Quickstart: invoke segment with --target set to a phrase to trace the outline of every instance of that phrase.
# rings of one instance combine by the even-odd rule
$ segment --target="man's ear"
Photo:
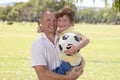
[[[37,20],[38,26],[40,23],[39,19],[38,18]]]

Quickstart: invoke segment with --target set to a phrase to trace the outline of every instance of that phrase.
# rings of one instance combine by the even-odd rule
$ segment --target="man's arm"
[[[49,70],[48,70],[46,66],[42,66],[38,65],[36,66],[34,66],[34,68],[38,76],[39,80],[75,80],[79,77],[80,71],[78,72],[75,71],[75,69],[72,69],[68,74],[64,75],[58,74]]]

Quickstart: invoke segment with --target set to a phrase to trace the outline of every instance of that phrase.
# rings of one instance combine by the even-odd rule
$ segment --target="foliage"
[[[78,23],[80,22],[81,23],[94,23],[95,24],[100,23],[115,24],[120,24],[120,15],[116,12],[112,10],[114,9],[109,8],[105,8],[97,10],[96,10],[92,8],[86,8],[84,9],[83,9],[79,11],[78,12],[76,15],[75,21]]]
[[[8,20],[8,22],[11,18],[10,11],[11,13],[12,7],[10,6],[6,6],[8,7],[2,8],[1,9],[0,15],[1,13],[0,17],[3,21]]]
[[[7,23],[8,25],[12,25],[14,23],[12,21],[8,21]]]
[[[116,24],[120,24],[120,11],[119,13],[120,7],[120,2],[119,2],[120,0],[114,0],[113,4],[113,8],[108,9],[107,7],[104,9],[95,10],[92,8],[85,9],[78,11],[76,6],[75,3],[76,2],[80,1],[82,2],[85,0],[31,0],[25,3],[21,2],[17,3],[12,6],[0,7],[0,20],[5,21],[13,21],[22,22],[24,21],[29,22],[33,22],[37,20],[40,16],[42,11],[47,8],[51,8],[57,11],[62,8],[64,7],[68,7],[72,8],[75,12],[76,13],[75,20],[78,24],[79,22],[82,23],[99,23]],[[108,0],[104,0],[106,5],[108,4]],[[93,0],[94,3],[97,0]]]
[[[120,0],[110,0],[114,3],[112,3],[112,7],[115,11],[120,12]],[[109,4],[109,0],[103,0],[106,6],[110,5]],[[94,3],[96,0],[93,0]],[[77,1],[78,1],[79,0],[77,0]],[[83,1],[84,1],[85,0],[83,0]]]
[[[66,7],[71,7],[74,11],[75,9],[75,13],[77,9],[75,5],[72,1],[73,0],[62,0],[58,1],[54,0],[32,0],[29,2],[34,3],[33,5],[35,9],[36,14],[36,18],[38,18],[41,14],[42,11],[47,8],[53,9],[57,11],[62,8],[68,6]],[[42,6],[41,7],[41,5],[42,5]]]
[[[114,0],[113,4],[113,8],[115,11],[119,11],[120,13],[120,0]]]

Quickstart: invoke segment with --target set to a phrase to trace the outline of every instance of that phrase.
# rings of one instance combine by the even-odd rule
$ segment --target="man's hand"
[[[81,71],[76,71],[76,68],[74,68],[72,69],[67,72],[66,71],[66,75],[71,79],[69,80],[75,80],[81,75]]]
[[[39,25],[37,28],[37,33],[43,32],[42,25]]]
[[[81,72],[81,76],[84,71],[85,63],[85,61],[83,57],[81,57],[81,61],[80,66],[76,66],[75,69],[76,67],[76,71],[80,71]]]

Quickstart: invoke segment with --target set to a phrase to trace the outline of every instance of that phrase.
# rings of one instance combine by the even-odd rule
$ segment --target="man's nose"
[[[55,23],[56,22],[52,21],[51,20],[50,25],[55,25]]]

